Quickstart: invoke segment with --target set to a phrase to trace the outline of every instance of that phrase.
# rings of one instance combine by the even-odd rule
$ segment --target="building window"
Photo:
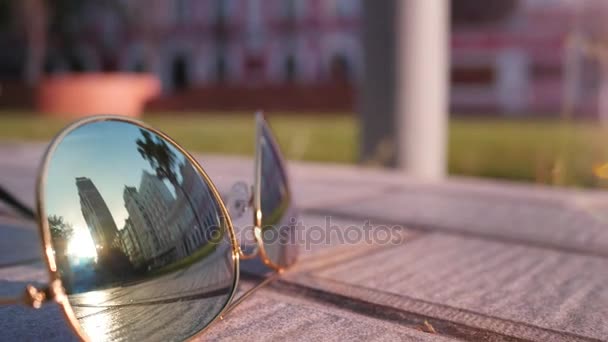
[[[136,73],[143,73],[147,71],[146,64],[142,59],[138,59],[134,64],[132,67],[132,71]]]
[[[173,61],[171,69],[172,71],[172,78],[174,89],[178,91],[186,89],[189,86],[188,81],[188,69],[186,59],[184,56],[177,56]]]
[[[456,66],[451,68],[451,82],[455,84],[474,85],[489,85],[494,84],[495,80],[495,71],[493,67],[489,66],[472,66],[466,67],[460,66]]]
[[[293,55],[288,55],[285,61],[285,71],[286,81],[291,83],[295,81],[297,76],[297,68],[295,59]]]
[[[279,16],[285,19],[289,19],[293,20],[297,18],[305,17],[309,15],[309,8],[310,4],[308,0],[282,0],[282,1],[277,8],[277,11],[279,11],[278,16]]]
[[[331,61],[330,68],[330,74],[332,81],[337,82],[348,82],[350,79],[351,67],[349,61],[345,55],[338,54],[333,56]]]
[[[337,17],[349,18],[357,15],[359,11],[360,4],[358,0],[334,0],[333,2],[334,12]]]
[[[582,62],[581,71],[581,81],[583,89],[589,91],[594,90],[599,88],[601,81],[601,67],[602,69],[601,63],[596,59],[589,58],[585,58]]]
[[[216,0],[215,5],[215,19],[217,23],[221,23],[221,24],[225,23],[226,20],[228,16],[228,5],[225,0]]]
[[[218,83],[223,83],[226,81],[227,71],[226,61],[224,57],[223,56],[219,56],[216,61],[216,79]]]
[[[186,21],[188,16],[188,12],[189,12],[187,0],[173,0],[174,8],[174,14],[175,22],[178,23],[182,23]]]
[[[284,0],[284,4],[283,13],[285,18],[290,19],[295,19],[297,16],[297,12],[295,0]]]
[[[44,72],[48,74],[53,74],[59,72],[61,68],[60,69],[60,64],[57,58],[47,56],[45,60],[44,67]]]
[[[546,64],[536,63],[532,65],[531,69],[532,78],[535,79],[549,80],[550,79],[561,79],[562,73],[562,66],[559,64]]]
[[[86,67],[85,64],[82,59],[77,56],[73,55],[72,55],[68,57],[68,62],[70,71],[75,72],[82,72],[86,71]]]

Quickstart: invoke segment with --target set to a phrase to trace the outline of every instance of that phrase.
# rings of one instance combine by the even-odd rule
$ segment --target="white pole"
[[[563,64],[564,68],[563,89],[562,112],[562,119],[567,120],[573,118],[575,112],[579,105],[581,76],[581,38],[578,33],[571,34],[566,42],[564,49]]]
[[[397,40],[396,108],[397,136],[397,165],[410,175],[421,179],[434,180],[442,179],[446,173],[446,140],[448,117],[448,67],[449,1],[441,0],[403,0],[397,2],[396,32]]]
[[[598,117],[600,125],[604,126],[604,127],[608,126],[608,63],[602,59],[600,59],[598,64],[600,69],[600,80],[598,102]]]

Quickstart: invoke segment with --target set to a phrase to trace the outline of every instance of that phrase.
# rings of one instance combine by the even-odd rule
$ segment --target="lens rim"
[[[215,185],[196,159],[181,146],[166,134],[138,120],[128,117],[113,115],[94,115],[74,122],[66,127],[54,137],[44,153],[36,184],[36,197],[37,219],[44,259],[49,273],[49,295],[62,309],[64,316],[68,321],[74,333],[82,340],[89,342],[89,338],[82,329],[76,317],[63,287],[56,264],[49,225],[46,218],[45,193],[49,166],[55,151],[59,145],[69,133],[83,126],[97,122],[108,121],[116,121],[130,124],[148,130],[166,140],[182,153],[208,185],[212,194],[219,205],[220,210],[226,222],[231,244],[234,269],[234,277],[230,295],[222,308],[210,322],[202,329],[189,338],[195,337],[201,334],[220,318],[227,309],[235,296],[239,279],[239,260],[238,243],[230,215]]]
[[[266,251],[264,241],[262,235],[262,223],[263,215],[261,205],[261,200],[262,160],[262,143],[264,128],[270,132],[266,141],[276,153],[277,160],[285,178],[286,184],[285,184],[287,195],[290,201],[288,208],[294,207],[291,185],[287,171],[285,159],[279,147],[275,137],[266,120],[262,112],[258,111],[255,115],[256,126],[255,147],[254,177],[253,204],[254,235],[257,243],[260,257],[265,265],[278,272],[283,271],[297,261],[297,257],[292,264],[284,266],[277,264],[271,260]]]

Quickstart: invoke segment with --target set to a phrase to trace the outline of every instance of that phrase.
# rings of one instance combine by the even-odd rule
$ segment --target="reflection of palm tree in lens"
[[[64,221],[63,217],[55,215],[50,215],[48,218],[49,227],[53,241],[56,247],[54,248],[57,250],[61,244],[67,242],[73,233],[73,228],[71,224]]]
[[[176,169],[178,164],[177,156],[163,139],[157,136],[153,137],[151,133],[142,129],[140,131],[143,137],[136,140],[137,149],[144,160],[147,160],[159,179],[167,179],[174,187],[176,191],[179,189],[188,203],[196,220],[197,225],[200,226],[202,222],[199,217],[191,197],[178,181]]]
[[[177,156],[170,148],[165,141],[158,137],[153,138],[151,133],[144,130],[140,130],[144,140],[140,138],[136,142],[138,151],[143,158],[149,162],[159,178],[164,179],[168,179],[174,186],[177,182],[177,174],[175,170],[177,163]]]

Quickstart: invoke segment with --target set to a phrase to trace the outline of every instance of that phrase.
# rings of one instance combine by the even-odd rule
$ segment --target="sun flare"
[[[84,259],[89,258],[97,258],[96,248],[88,230],[84,229],[76,229],[68,244],[67,254],[73,257]]]

